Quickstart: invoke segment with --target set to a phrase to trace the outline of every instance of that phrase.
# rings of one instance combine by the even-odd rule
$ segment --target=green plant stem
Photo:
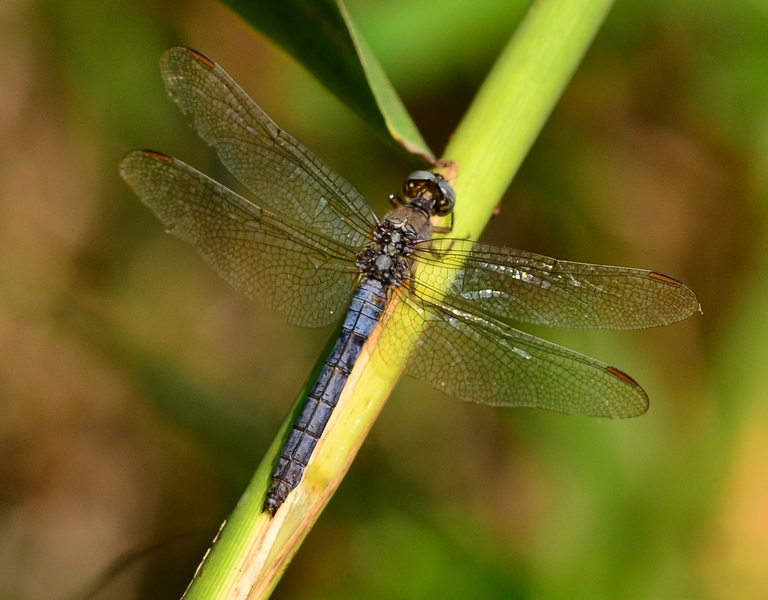
[[[445,152],[445,157],[458,163],[458,174],[454,181],[458,201],[455,236],[477,239],[593,39],[612,4],[612,0],[537,0],[492,70]],[[295,413],[290,414],[232,515],[189,588],[186,598],[211,600],[267,597],[347,470],[353,458],[405,366],[406,356],[400,365],[386,365],[373,350],[380,339],[394,334],[388,318],[373,334],[353,372],[300,485],[272,519],[261,510],[270,470]],[[392,307],[396,319],[409,319],[408,309],[401,304]],[[414,344],[419,332],[415,329],[411,340]]]

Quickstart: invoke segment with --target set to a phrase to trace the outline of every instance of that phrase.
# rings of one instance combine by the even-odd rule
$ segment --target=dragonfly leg
[[[435,241],[439,241],[434,239],[430,241],[428,249],[429,253],[434,257],[438,259],[442,259],[450,252],[454,245],[457,239],[449,239],[448,241],[449,243],[447,247],[443,247],[439,248],[435,245]]]
[[[455,211],[450,213],[450,224],[446,226],[432,226],[432,233],[444,234],[448,234],[452,232],[454,227],[455,217]]]

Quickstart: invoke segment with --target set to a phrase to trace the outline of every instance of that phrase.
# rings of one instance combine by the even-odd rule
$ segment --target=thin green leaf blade
[[[300,63],[327,88],[347,105],[383,138],[394,142],[407,153],[427,162],[434,160],[433,155],[375,57],[356,28],[341,0],[286,0],[271,2],[259,2],[251,0],[223,0],[226,4]]]
[[[370,89],[374,96],[378,107],[385,120],[388,131],[403,149],[410,154],[416,156],[429,163],[433,163],[435,158],[406,109],[397,93],[391,84],[379,62],[354,24],[344,4],[339,0],[338,5],[355,45],[359,59],[364,70]]]

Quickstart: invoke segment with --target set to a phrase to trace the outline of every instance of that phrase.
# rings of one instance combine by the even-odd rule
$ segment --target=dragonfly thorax
[[[418,242],[425,241],[430,235],[430,216],[445,216],[452,212],[455,201],[455,194],[451,186],[441,175],[427,171],[414,171],[405,181],[402,195],[394,194],[389,197],[396,206],[373,231],[373,239],[358,256],[356,263],[364,275],[378,280],[388,285],[399,286],[410,277],[412,270],[412,255]]]
[[[393,286],[400,286],[411,274],[411,257],[417,243],[426,237],[429,229],[429,216],[421,210],[412,206],[401,206],[391,211],[373,231],[373,239],[358,256],[356,264],[363,274]]]

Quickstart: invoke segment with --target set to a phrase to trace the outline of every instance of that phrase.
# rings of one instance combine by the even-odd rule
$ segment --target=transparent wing
[[[356,250],[327,237],[307,226],[263,209],[180,161],[160,153],[149,151],[132,151],[121,161],[120,170],[122,176],[140,198],[157,216],[171,233],[192,244],[217,273],[235,288],[243,292],[250,298],[262,298],[268,300],[273,308],[286,311],[290,322],[300,326],[317,327],[336,321],[346,306],[358,273],[354,265]]]
[[[377,219],[361,195],[346,181],[299,142],[278,127],[220,67],[203,55],[189,48],[173,47],[166,51],[161,58],[161,70],[168,92],[184,113],[192,117],[197,134],[213,147],[228,170],[266,205],[345,244],[360,246],[368,239]]]
[[[437,389],[462,400],[502,407],[535,407],[566,413],[615,418],[627,418],[641,415],[648,409],[648,398],[644,390],[630,377],[621,371],[594,359],[516,330],[497,321],[480,317],[462,300],[450,297],[442,301],[428,290],[420,290],[418,296],[404,292],[406,299],[427,322],[425,330],[409,360],[406,372],[410,375],[428,382]],[[395,348],[383,349],[385,356]]]
[[[688,287],[670,276],[647,270],[562,261],[515,249],[485,245],[457,239],[440,241],[441,246],[429,250],[429,242],[425,242],[419,254],[419,278],[434,289],[440,289],[448,274],[444,268],[458,269],[446,297],[466,302],[486,313],[519,321],[564,328],[587,329],[639,329],[670,324],[686,318],[701,309],[697,297]]]

